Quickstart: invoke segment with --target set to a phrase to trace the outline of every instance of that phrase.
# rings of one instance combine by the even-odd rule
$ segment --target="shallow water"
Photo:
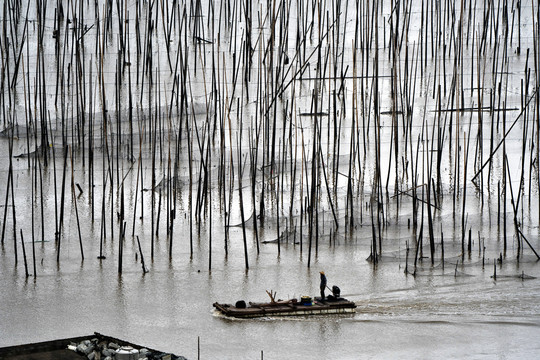
[[[85,2],[64,11],[67,19],[74,10],[85,31],[80,40],[83,64],[74,56],[75,22],[61,21],[59,49],[68,51],[58,58],[53,38],[55,2],[49,1],[44,21],[45,35],[41,54],[37,49],[39,22],[35,4],[29,7],[28,37],[22,52],[26,70],[20,69],[12,88],[4,86],[0,164],[0,220],[4,237],[0,250],[0,347],[88,334],[95,331],[195,359],[199,350],[202,359],[302,358],[539,358],[540,350],[540,263],[529,246],[515,234],[512,197],[519,197],[516,223],[533,248],[540,251],[537,99],[530,95],[538,90],[534,61],[536,8],[522,3],[520,25],[514,3],[509,8],[513,41],[503,62],[502,33],[494,34],[495,19],[504,24],[502,10],[490,13],[484,54],[472,43],[463,47],[463,64],[454,69],[455,32],[447,22],[441,33],[449,52],[429,57],[422,69],[415,64],[422,19],[421,3],[409,4],[410,26],[397,58],[400,104],[393,106],[389,18],[403,25],[405,10],[393,11],[388,2],[379,3],[379,54],[380,134],[376,132],[373,94],[374,47],[357,63],[358,79],[354,80],[353,46],[356,4],[350,2],[334,26],[336,3],[322,4],[320,14],[290,2],[289,18],[265,3],[253,4],[253,67],[246,87],[241,59],[245,21],[218,20],[218,4],[203,2],[201,18],[191,4],[161,5],[148,16],[149,3],[126,2],[123,14],[131,51],[129,59],[118,55],[120,14],[112,8],[113,23],[106,36],[103,15],[107,2],[94,7]],[[281,299],[318,294],[319,270],[359,307],[353,316],[270,318],[246,320],[227,319],[213,312],[212,302],[267,301],[266,290],[274,290]],[[433,187],[438,189],[433,217],[434,258],[430,255],[427,206],[417,208],[417,227],[411,198],[415,168],[418,174],[417,185],[428,183],[429,160],[433,161]],[[270,47],[272,11],[277,12],[275,26],[288,26],[288,44],[282,46],[291,61],[280,69],[289,71],[280,82],[268,60],[281,61],[277,45]],[[143,75],[144,55],[136,56],[135,14],[140,11],[142,40],[147,20],[157,19],[147,51],[153,54],[152,73]],[[176,14],[171,30],[172,60],[177,59],[179,45],[186,45],[187,77],[179,80],[169,66],[163,14]],[[310,242],[307,207],[311,195],[313,148],[319,130],[317,225]],[[317,62],[318,33],[305,38],[306,50],[295,56],[298,19],[322,32],[321,62]],[[482,37],[482,17],[489,3],[475,3],[467,32]],[[507,165],[500,149],[475,185],[472,178],[515,121],[505,141]],[[209,180],[199,222],[196,214],[200,175]],[[450,92],[455,69],[465,101],[457,105]],[[482,100],[482,106],[509,111],[443,112],[456,107],[473,108]],[[369,261],[374,229],[381,255],[378,265]],[[247,270],[240,206],[240,188],[245,200]],[[208,43],[197,46],[193,37],[198,17]],[[44,129],[40,110],[43,105],[48,115],[47,145],[40,149]],[[255,200],[251,192],[251,149],[259,149],[255,157]],[[57,238],[65,163],[64,223]],[[13,76],[16,50],[10,47],[6,72]],[[167,231],[167,211],[175,210],[172,238]],[[121,275],[119,271],[119,237],[125,225]],[[184,5],[189,19],[188,38],[180,24]],[[132,64],[121,69],[122,84],[117,87],[117,65],[129,60]],[[398,121],[398,156],[392,139],[394,121]],[[347,201],[350,158],[351,168],[352,206]],[[176,102],[182,89],[188,91],[187,105]],[[14,27],[21,42],[25,18]],[[279,84],[291,84],[280,97],[275,96]],[[30,277],[25,277],[22,234]],[[303,78],[288,82],[297,70],[304,69]],[[210,21],[209,4],[214,4],[216,18]],[[334,82],[341,77],[341,58],[348,78]],[[521,54],[517,53],[517,32],[520,27]],[[424,241],[415,264],[417,240]],[[380,194],[375,179],[379,167],[381,175]],[[462,2],[444,2],[442,13],[450,3],[458,8]],[[442,155],[438,166],[436,159],[439,140]],[[13,167],[13,183],[8,182],[10,163]],[[244,163],[243,176],[238,175],[238,163]],[[367,9],[359,18],[370,22]],[[260,217],[255,234],[253,216]],[[274,167],[268,160],[275,150]],[[399,116],[410,105],[407,117]],[[441,106],[436,92],[440,84]],[[10,136],[14,152],[9,156]],[[322,115],[305,116],[315,110]],[[37,127],[27,132],[29,122]]]
[[[178,253],[170,264],[164,258],[148,265],[150,271],[144,276],[131,251],[125,256],[125,270],[119,278],[115,260],[110,258],[101,262],[93,257],[81,264],[75,252],[73,261],[63,261],[59,271],[49,260],[38,266],[39,277],[25,280],[20,268],[16,272],[2,260],[2,273],[11,275],[2,277],[3,300],[1,345],[7,345],[87,334],[96,331],[193,358],[197,357],[197,341],[199,337],[202,358],[258,358],[262,350],[266,358],[298,358],[303,357],[330,358],[401,358],[463,357],[472,358],[535,358],[540,350],[537,340],[540,333],[540,282],[537,262],[505,263],[497,268],[498,280],[492,280],[493,266],[458,266],[457,277],[454,265],[449,263],[444,268],[420,270],[416,277],[404,274],[403,264],[396,261],[382,261],[375,270],[365,259],[370,253],[356,244],[343,244],[336,248],[321,247],[312,268],[308,269],[304,261],[298,261],[298,248],[286,247],[277,259],[274,244],[263,245],[260,257],[252,256],[251,269],[246,273],[241,260],[231,254],[228,260],[218,257],[211,273],[205,270],[205,254],[198,254],[191,263],[186,253]],[[276,290],[279,298],[318,293],[318,269],[325,269],[330,283],[341,286],[343,295],[357,303],[357,313],[353,315],[321,317],[268,318],[247,320],[230,320],[216,314],[211,305],[214,301],[233,302],[240,299],[265,302],[265,290]],[[523,272],[538,278],[525,280],[517,278]]]

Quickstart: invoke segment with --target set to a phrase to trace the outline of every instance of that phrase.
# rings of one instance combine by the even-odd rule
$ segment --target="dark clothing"
[[[320,274],[321,276],[320,288],[321,300],[324,300],[325,298],[325,291],[327,284],[327,280],[325,275],[324,274]]]

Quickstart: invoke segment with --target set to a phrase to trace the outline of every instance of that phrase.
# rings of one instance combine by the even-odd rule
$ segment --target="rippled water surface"
[[[90,334],[94,331],[194,359],[278,359],[438,358],[537,359],[540,355],[540,285],[539,136],[539,16],[537,3],[479,1],[369,2],[211,2],[120,1],[90,3],[83,1],[7,2],[1,11],[0,182],[0,347]],[[339,285],[343,296],[357,303],[356,315],[248,319],[228,319],[214,312],[212,302],[268,301],[266,291],[275,290],[279,299],[319,295],[319,270],[327,274],[329,285]]]

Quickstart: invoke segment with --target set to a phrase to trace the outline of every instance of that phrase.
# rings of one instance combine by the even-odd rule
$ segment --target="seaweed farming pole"
[[[125,230],[125,226],[123,227],[121,226],[120,229],[120,234],[118,244],[119,247],[118,252],[118,274],[120,275],[122,274],[123,262],[123,254],[124,238],[122,235],[122,230],[124,227]]]
[[[376,232],[374,219],[373,212],[373,202],[370,202],[369,209],[370,207],[370,213],[372,236],[372,241],[371,246],[370,257],[374,267],[378,262],[379,257],[377,255],[377,234]]]
[[[467,143],[466,148],[464,154],[464,171],[463,192],[462,197],[463,195],[462,219],[461,223],[462,231],[462,260],[464,259],[465,253],[464,244],[465,238],[466,222],[465,218],[466,208],[467,180],[468,158],[470,139],[472,120],[472,112],[471,117],[469,124],[469,131],[464,134],[464,144],[467,136]]]
[[[101,210],[100,235],[100,254],[98,257],[98,259],[102,260],[106,258],[103,254],[103,244],[104,240],[106,237],[105,214],[106,208],[106,201],[105,200],[106,196],[105,192],[107,186],[108,178],[105,173],[106,172],[102,172],[103,189],[102,192]],[[135,209],[134,212],[135,214]]]
[[[36,157],[34,157],[34,168],[30,170],[30,178],[31,184],[30,188],[31,188],[30,198],[32,202],[32,204],[36,201],[35,192],[37,188],[37,184]],[[34,266],[35,264],[35,245],[34,247],[35,239],[35,223],[34,219],[35,217],[35,213],[34,206],[31,206],[31,231],[32,243],[34,259]]]
[[[169,260],[172,260],[174,235],[174,220],[176,216],[176,201],[178,182],[178,170],[179,148],[180,147],[178,138],[180,137],[180,132],[178,136],[174,135],[175,140],[174,159],[171,159],[170,149],[169,152],[169,158],[167,168],[168,179],[173,178],[173,181],[167,183],[166,202],[166,231],[169,241]],[[161,190],[160,192],[160,203],[161,201]],[[159,223],[159,212],[158,214],[158,225]],[[169,121],[170,129],[172,125]],[[171,130],[169,130],[169,135],[170,137]],[[170,161],[174,161],[173,165]],[[157,207],[160,208],[161,204]]]
[[[417,241],[416,243],[417,245],[415,255],[414,267],[414,271],[413,275],[416,276],[417,264],[417,260],[422,257],[423,235],[424,210],[424,206],[425,202],[423,201],[422,200],[421,211],[421,221],[420,228]],[[422,199],[424,196],[424,187],[422,187]]]
[[[29,276],[27,260],[26,253],[23,236],[22,229],[20,229],[21,240],[21,244],[23,253],[24,264],[25,272],[25,277],[28,278]]]
[[[432,173],[433,159],[435,136],[435,131],[436,123],[437,122],[433,121],[431,138],[431,142],[430,144],[429,131],[430,130],[426,129],[426,146],[429,150],[429,154],[426,154],[426,158],[428,162],[427,167],[427,180],[425,184],[427,188],[427,204],[428,226],[428,230],[430,247],[431,265],[434,266],[435,243],[434,239],[433,220],[431,205],[431,187]],[[426,98],[427,100],[427,93]],[[425,106],[424,109],[425,112]]]
[[[279,193],[280,185],[280,177],[279,175],[282,169],[279,160],[281,153],[278,148],[278,162],[279,168],[276,172],[275,179],[273,183],[276,205],[276,226],[277,238],[278,258],[281,253],[281,246],[280,225],[280,216],[279,218],[280,211],[280,203],[279,199],[280,199]],[[281,147],[281,138],[279,141],[279,147]]]
[[[521,250],[521,243],[522,243],[520,235],[519,224],[517,217],[518,217],[519,198],[517,203],[514,198],[512,183],[510,171],[506,154],[504,154],[505,160],[505,165],[507,168],[508,179],[511,197],[511,202],[513,210],[513,219],[514,227],[516,234],[518,238],[517,245],[518,245],[517,250],[517,258],[519,261]],[[506,251],[506,243],[505,245],[505,253]],[[506,239],[506,232],[505,237]]]
[[[81,259],[84,260],[84,253],[82,241],[81,231],[78,210],[77,203],[77,199],[75,191],[74,173],[73,158],[72,151],[70,147],[71,174],[71,185],[72,199],[75,210],[77,225],[79,241],[80,248],[81,254]]]
[[[64,198],[65,200],[65,185],[67,166],[67,162],[68,150],[67,145],[64,149],[64,162],[63,171],[62,184],[61,199],[60,216],[59,220],[58,233],[56,234],[57,248],[57,264],[60,258],[61,240],[61,234],[63,226]]]
[[[526,242],[537,258],[537,261],[540,260],[540,256],[537,252],[532,246],[525,236],[523,234],[519,228],[517,230],[522,239]]]
[[[12,186],[12,176],[13,169],[12,150],[13,134],[8,137],[9,145],[9,167],[7,179],[6,192],[6,196],[4,206],[4,215],[2,225],[2,232],[1,241],[2,247],[4,244],[5,232],[7,220],[7,213],[9,208],[8,203],[9,205],[9,198],[10,190]],[[16,245],[15,248],[15,262],[17,262],[17,258]],[[5,114],[6,108],[3,106],[4,116]],[[11,130],[13,133],[13,128]]]
[[[223,181],[224,185],[223,189],[224,205],[226,216],[226,225],[230,225],[230,220],[233,195],[234,185],[234,175],[235,177],[234,169],[232,131],[232,126],[230,112],[230,107],[232,103],[228,99],[228,87],[224,84],[227,84],[225,55],[223,58],[223,79],[224,83],[223,88],[224,95],[221,96],[225,99],[222,106],[224,116],[221,127],[223,132],[221,140],[225,143],[225,120],[227,121],[230,147],[229,152],[229,197],[227,201],[226,196],[226,189],[225,184],[226,180],[225,173],[226,170],[223,170]],[[228,256],[228,248],[229,230],[228,226],[225,230],[224,244],[225,248],[225,255]],[[223,163],[225,163],[226,154],[223,154]],[[261,197],[263,196],[264,192],[263,190]],[[227,213],[227,205],[229,210]],[[225,164],[223,168],[226,168]]]
[[[12,163],[13,155],[13,129],[11,135],[9,149],[10,166],[10,170],[9,174],[11,185],[10,189],[11,191],[11,195],[12,205],[11,203],[13,222],[13,234],[14,246],[15,260],[15,264],[17,264],[17,253],[16,244],[17,240],[16,227],[16,212],[14,192],[14,188],[15,186],[13,178],[13,167]]]
[[[536,158],[539,159],[540,149],[539,151],[540,143],[540,95],[537,90],[540,85],[540,6],[537,4],[536,11],[536,15],[537,17],[536,26],[534,21],[532,23],[533,28],[534,56],[534,67],[535,75],[534,77],[536,82],[535,87],[536,90],[534,94],[532,94],[531,98],[535,97],[536,119],[537,130],[536,147]],[[540,178],[540,167],[537,165],[537,174]],[[532,18],[534,19],[534,6],[531,6],[532,12]],[[531,4],[534,5],[534,0],[531,0]],[[540,181],[538,185],[540,189]],[[539,211],[540,209],[540,201],[539,203]],[[539,212],[539,218],[540,216],[540,210]]]
[[[143,274],[147,273],[148,271],[145,266],[144,258],[141,245],[140,242],[139,236],[138,235],[136,236],[138,245],[139,251],[141,258],[141,264],[143,272]],[[121,241],[122,243],[122,240]]]
[[[25,22],[23,30],[22,38],[19,42],[16,38],[16,42],[19,47],[18,55],[17,56],[15,62],[15,68],[13,72],[13,75],[11,83],[11,88],[14,88],[15,86],[18,75],[18,71],[20,62],[22,58],[21,56],[24,48],[24,43],[25,43],[28,24],[28,15],[30,2],[28,2],[25,19]],[[15,44],[13,44],[14,50],[15,48]],[[15,32],[15,35],[17,35],[17,32]],[[24,73],[24,67],[23,69],[23,75]],[[24,79],[24,74],[23,77]]]
[[[137,163],[137,170],[135,190],[135,196],[133,204],[133,217],[132,236],[136,235],[135,234],[135,230],[137,210],[138,197],[139,193],[139,178],[141,183],[141,189],[143,188],[142,179],[142,153],[143,137],[143,133],[146,127],[144,123],[142,128],[139,119],[139,153]],[[141,201],[141,208],[143,207],[142,200]],[[141,219],[142,217],[142,208],[141,210]],[[107,183],[104,181],[105,185]],[[141,196],[142,199],[142,193]]]
[[[249,270],[249,266],[247,246],[246,228],[244,211],[243,196],[242,184],[243,170],[244,167],[242,163],[241,143],[242,139],[242,124],[240,130],[240,135],[237,139],[238,163],[239,161],[238,168],[238,175],[239,197],[239,202],[241,218],[242,226],[243,239],[244,251],[245,265],[246,271]],[[279,243],[279,237],[278,239],[278,245]]]
[[[257,147],[250,128],[250,150],[249,148],[250,164],[251,195],[252,201],[252,214],[255,237],[256,238],[257,256],[260,252],[260,246],[259,242],[257,221],[256,208],[256,186],[257,164]]]
[[[358,123],[358,103],[357,72],[357,51],[358,21],[358,12],[357,10],[356,21],[357,30],[352,44],[353,52],[353,92],[351,106],[352,107],[351,111],[352,115],[351,122],[351,139],[349,145],[349,159],[347,175],[347,194],[345,202],[345,231],[347,231],[354,228],[353,186],[352,175],[354,161],[356,154],[356,149],[355,145],[356,137],[356,127]],[[356,5],[358,8],[358,1]]]
[[[300,235],[299,233],[300,239],[300,257],[303,253],[303,232],[304,210],[304,204],[303,200],[304,192],[304,173],[306,173],[306,186],[308,186],[307,179],[308,175],[306,165],[307,164],[305,151],[305,147],[303,125],[300,121],[301,138],[302,146],[301,165],[300,186],[300,192],[299,196],[300,202]],[[309,195],[309,191],[308,192]]]
[[[477,66],[476,77],[477,93],[478,115],[477,113],[478,121],[478,138],[479,150],[480,158],[478,159],[480,164],[484,163],[483,138],[483,115],[481,110],[484,103],[483,99],[484,93],[481,89],[481,82],[480,53],[480,48],[478,44],[479,39],[477,39],[476,53],[477,57],[476,68]],[[480,181],[481,187],[480,185],[482,200],[483,205],[484,193],[483,189],[484,183],[484,175],[481,171]],[[487,187],[489,194],[490,184],[489,177],[488,175]],[[474,57],[474,35],[473,37],[473,59]],[[490,139],[492,146],[493,139],[492,135]],[[482,78],[482,86],[484,80]],[[473,90],[471,83],[471,91]],[[476,159],[475,164],[476,166]],[[477,35],[478,38],[478,32]]]
[[[391,170],[392,154],[392,148],[394,148],[395,166],[395,173],[394,196],[398,191],[398,183],[399,175],[398,171],[399,163],[398,157],[399,153],[399,136],[398,131],[399,129],[397,116],[398,88],[398,64],[399,51],[398,47],[399,25],[399,19],[400,15],[399,8],[399,3],[396,3],[394,12],[395,16],[390,17],[391,55],[392,59],[391,70],[391,106],[392,126],[389,154],[388,173],[386,183],[386,193],[388,197],[388,187]],[[395,31],[393,25],[394,21],[394,17],[396,18],[395,25]],[[397,201],[399,202],[399,197],[397,197]]]
[[[151,124],[150,128],[154,130],[150,132],[150,142],[149,146],[151,147],[151,164],[152,169],[151,178],[151,260],[154,261],[155,234],[154,232],[155,228],[155,203],[156,181],[156,147],[158,127],[157,120],[157,112],[160,111],[157,103],[155,104],[156,110],[156,114],[155,115],[150,112],[149,117],[149,122],[150,124],[154,123],[153,128]],[[159,85],[159,83],[155,88],[156,92]],[[155,77],[159,79],[158,73]],[[157,101],[156,96],[153,100]],[[149,93],[151,90],[149,88]]]
[[[189,229],[190,251],[190,259],[193,259],[193,254],[194,250],[193,245],[193,171],[192,148],[192,127],[188,124],[188,119],[192,119],[192,117],[186,114],[185,119],[186,125],[186,129],[187,141],[186,139],[187,146],[188,160],[189,182],[188,202],[189,224]]]
[[[373,110],[375,119],[374,124],[375,146],[375,165],[374,183],[371,196],[372,202],[376,197],[377,211],[377,222],[379,233],[379,254],[382,254],[382,244],[380,222],[380,212],[383,207],[382,192],[381,167],[381,161],[380,157],[381,153],[381,141],[380,132],[381,128],[380,115],[379,80],[379,32],[377,7],[374,3],[375,18],[375,22],[374,26],[375,30],[375,37],[374,41],[375,45],[375,55],[373,64],[374,68],[373,94],[374,98],[373,103]],[[374,259],[378,259],[376,248],[374,246]]]
[[[308,208],[309,216],[309,234],[308,265],[308,269],[311,264],[312,244],[314,235],[313,232],[314,222],[317,221],[317,216],[315,209],[317,199],[318,167],[318,151],[317,151],[319,126],[318,116],[315,115],[313,125],[314,123],[313,134],[313,141],[311,167],[311,189],[310,200]],[[313,113],[317,114],[318,110],[318,86],[312,91],[313,107]],[[317,235],[315,235],[316,242],[318,242]]]
[[[521,198],[521,194],[525,195],[525,185],[524,180],[526,167],[525,166],[526,152],[528,136],[529,122],[529,116],[525,116],[524,118],[523,131],[522,142],[521,167],[521,171],[518,191],[516,208],[518,208]],[[508,86],[505,87],[508,89]],[[507,78],[508,80],[508,75]]]
[[[207,141],[206,158],[205,167],[206,165],[205,173],[206,179],[206,193],[208,203],[209,223],[208,239],[209,249],[209,269],[211,272],[212,252],[212,239],[213,241],[212,226],[213,205],[212,200],[212,180],[211,175],[212,161],[212,157],[211,134],[211,125],[207,117],[207,132],[206,136]],[[204,75],[204,69],[203,72]],[[247,257],[246,260],[247,263]]]
[[[88,178],[89,198],[91,210],[91,220],[94,221],[95,211],[95,202],[94,195],[95,197],[94,180],[94,123],[93,125],[95,117],[94,112],[94,108],[95,104],[93,101],[93,94],[95,94],[92,90],[92,56],[89,61],[89,78],[88,76],[89,82],[89,110],[88,129],[88,161],[89,165],[88,174]],[[54,145],[53,148],[53,162],[55,170],[55,174],[54,176],[56,185],[56,164],[54,153]],[[56,186],[55,187],[55,202],[56,200]]]
[[[262,162],[261,167],[262,171],[261,182],[261,190],[259,198],[259,216],[261,224],[263,223],[265,215],[265,205],[266,167],[267,151],[268,147],[266,145],[268,141],[267,135],[268,131],[267,132],[268,113],[267,111],[263,113],[263,109],[267,102],[265,96],[269,96],[267,92],[263,91],[267,76],[268,76],[266,71],[259,71],[258,74],[258,95],[259,97],[257,103],[261,119],[259,127],[262,132]],[[258,66],[261,70],[263,67],[262,48],[259,46],[259,57],[258,55],[259,62]]]

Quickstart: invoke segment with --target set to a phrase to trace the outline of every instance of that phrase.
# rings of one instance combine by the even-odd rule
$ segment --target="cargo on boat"
[[[329,297],[323,301],[319,298],[312,299],[304,296],[300,300],[296,299],[292,299],[284,301],[280,300],[267,303],[256,303],[250,302],[247,304],[243,301],[237,301],[235,305],[230,304],[214,303],[213,306],[224,315],[229,317],[244,318],[248,318],[274,316],[302,316],[355,313],[357,305],[353,302],[343,298]]]
[[[92,335],[75,337],[42,342],[5,347],[0,348],[0,359],[5,360],[68,360],[101,359],[132,360],[138,359],[157,360],[186,360],[184,357],[162,352],[98,333],[97,332]]]

